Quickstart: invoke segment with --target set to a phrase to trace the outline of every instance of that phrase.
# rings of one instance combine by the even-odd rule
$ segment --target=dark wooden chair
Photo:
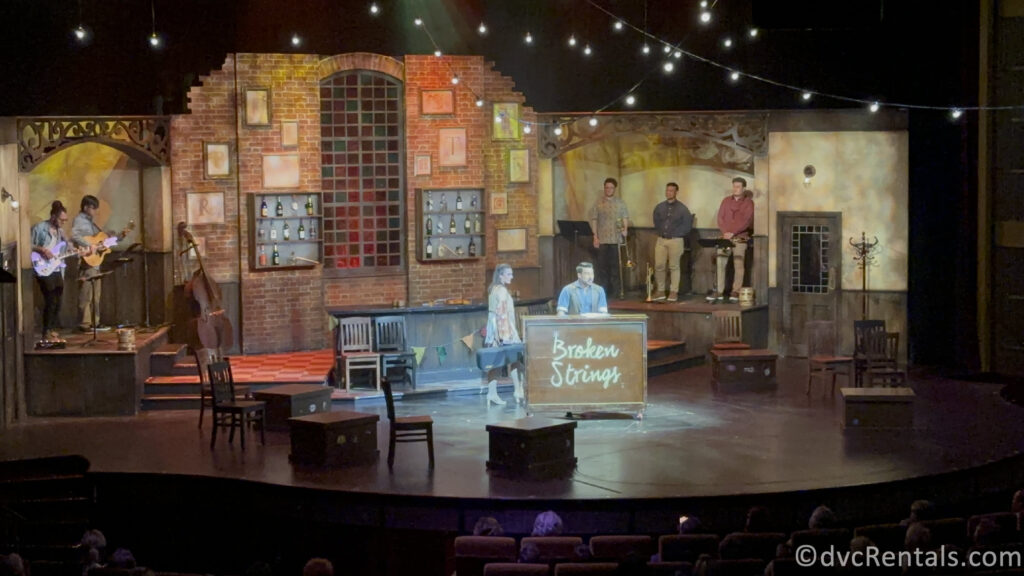
[[[387,414],[389,422],[389,440],[388,463],[389,468],[393,467],[396,443],[413,442],[426,442],[428,447],[429,468],[434,468],[433,421],[430,416],[422,416],[396,417],[391,382],[386,378],[382,378],[380,383],[385,395]]]
[[[847,356],[841,356],[836,353],[835,330],[834,322],[828,321],[811,321],[806,324],[809,369],[806,394],[810,394],[812,378],[831,378],[831,395],[835,394],[836,375],[845,374],[847,386],[852,386],[854,358]]]
[[[869,356],[866,372],[870,380],[866,385],[873,385],[877,384],[891,386],[904,386],[907,378],[906,372],[900,369],[898,364],[899,352],[899,332],[886,332],[882,335],[872,334],[870,338],[881,340],[880,342],[873,341],[868,344],[870,350],[875,352]]]
[[[389,378],[392,370],[400,370],[405,381],[413,391],[416,386],[416,360],[415,353],[407,347],[407,336],[404,316],[381,316],[374,320],[376,335],[376,350],[380,355],[382,376]]]
[[[230,365],[227,361],[211,362],[208,369],[211,389],[212,403],[211,407],[213,426],[210,445],[212,450],[215,445],[218,428],[230,427],[229,442],[232,444],[236,428],[240,429],[241,449],[245,450],[245,435],[246,427],[250,424],[259,425],[261,444],[265,444],[265,403],[260,401],[244,400],[236,400],[234,383]]]
[[[208,367],[211,362],[224,360],[224,358],[218,355],[215,350],[208,348],[199,350],[189,347],[195,361],[200,380],[200,403],[199,428],[201,429],[203,425],[205,407],[212,404],[212,397],[209,378]],[[242,385],[235,385],[234,389],[235,393],[246,398],[250,398],[250,387]]]
[[[859,320],[854,322],[854,365],[856,386],[864,386],[864,374],[871,362],[878,362],[884,359],[885,333],[885,322],[881,320]]]

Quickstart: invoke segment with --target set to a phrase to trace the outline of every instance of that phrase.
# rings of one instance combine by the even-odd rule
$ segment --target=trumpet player
[[[616,179],[610,177],[605,179],[603,189],[603,196],[596,202],[591,210],[589,220],[594,233],[593,246],[598,250],[597,263],[597,271],[598,283],[606,286],[609,294],[615,294],[619,292],[621,281],[619,271],[619,244],[625,241],[628,232],[629,218],[627,208],[623,200],[615,195],[618,183]]]
[[[693,217],[686,205],[677,200],[678,186],[675,182],[669,182],[665,189],[665,200],[656,206],[653,213],[654,226],[658,236],[655,247],[655,293],[654,302],[666,302],[666,260],[670,278],[667,302],[677,302],[680,282],[680,261],[685,249],[685,239],[692,229]]]

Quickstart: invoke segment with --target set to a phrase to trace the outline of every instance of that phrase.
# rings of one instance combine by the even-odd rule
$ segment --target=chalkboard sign
[[[535,411],[643,411],[646,401],[646,375],[647,371],[646,330],[647,317],[643,315],[618,315],[598,317],[584,317],[528,316],[523,319],[527,378],[526,389],[528,406]]]

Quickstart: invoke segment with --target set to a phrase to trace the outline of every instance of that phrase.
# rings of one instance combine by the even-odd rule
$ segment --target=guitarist
[[[59,199],[52,202],[49,219],[38,223],[32,227],[31,232],[32,251],[49,260],[61,255],[54,252],[59,244],[64,243],[64,249],[67,250],[66,237],[62,228],[68,221],[67,211]],[[44,299],[44,306],[42,324],[42,340],[51,342],[59,340],[58,328],[64,283],[63,278],[63,269],[57,273],[52,273],[46,276],[35,275]]]
[[[93,221],[99,209],[99,199],[92,195],[84,195],[80,205],[81,210],[72,223],[72,232],[71,239],[77,248],[84,249],[87,256],[93,254],[95,249],[87,238],[103,232]],[[86,281],[99,274],[100,268],[91,266],[84,260],[80,260],[79,277],[80,288],[78,300],[78,309],[80,317],[79,330],[85,332],[92,331],[92,291],[96,290],[95,299],[99,306],[101,294],[101,286],[97,281],[91,282]],[[100,310],[96,310],[97,331],[109,330],[109,327],[103,327],[100,321]],[[110,236],[117,235],[111,231]]]

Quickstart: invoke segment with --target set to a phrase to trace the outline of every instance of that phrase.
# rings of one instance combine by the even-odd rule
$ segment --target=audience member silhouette
[[[476,523],[473,530],[473,536],[502,536],[504,533],[503,529],[499,522],[494,517],[480,517]]]
[[[334,572],[332,563],[328,559],[315,557],[309,560],[305,565],[303,569],[303,576],[334,576]]]
[[[561,518],[554,511],[548,510],[537,515],[535,519],[531,536],[560,536],[563,532],[563,523]]]
[[[911,505],[910,516],[899,523],[903,526],[908,526],[916,522],[931,520],[936,519],[937,510],[934,503],[928,500],[916,500]]]

